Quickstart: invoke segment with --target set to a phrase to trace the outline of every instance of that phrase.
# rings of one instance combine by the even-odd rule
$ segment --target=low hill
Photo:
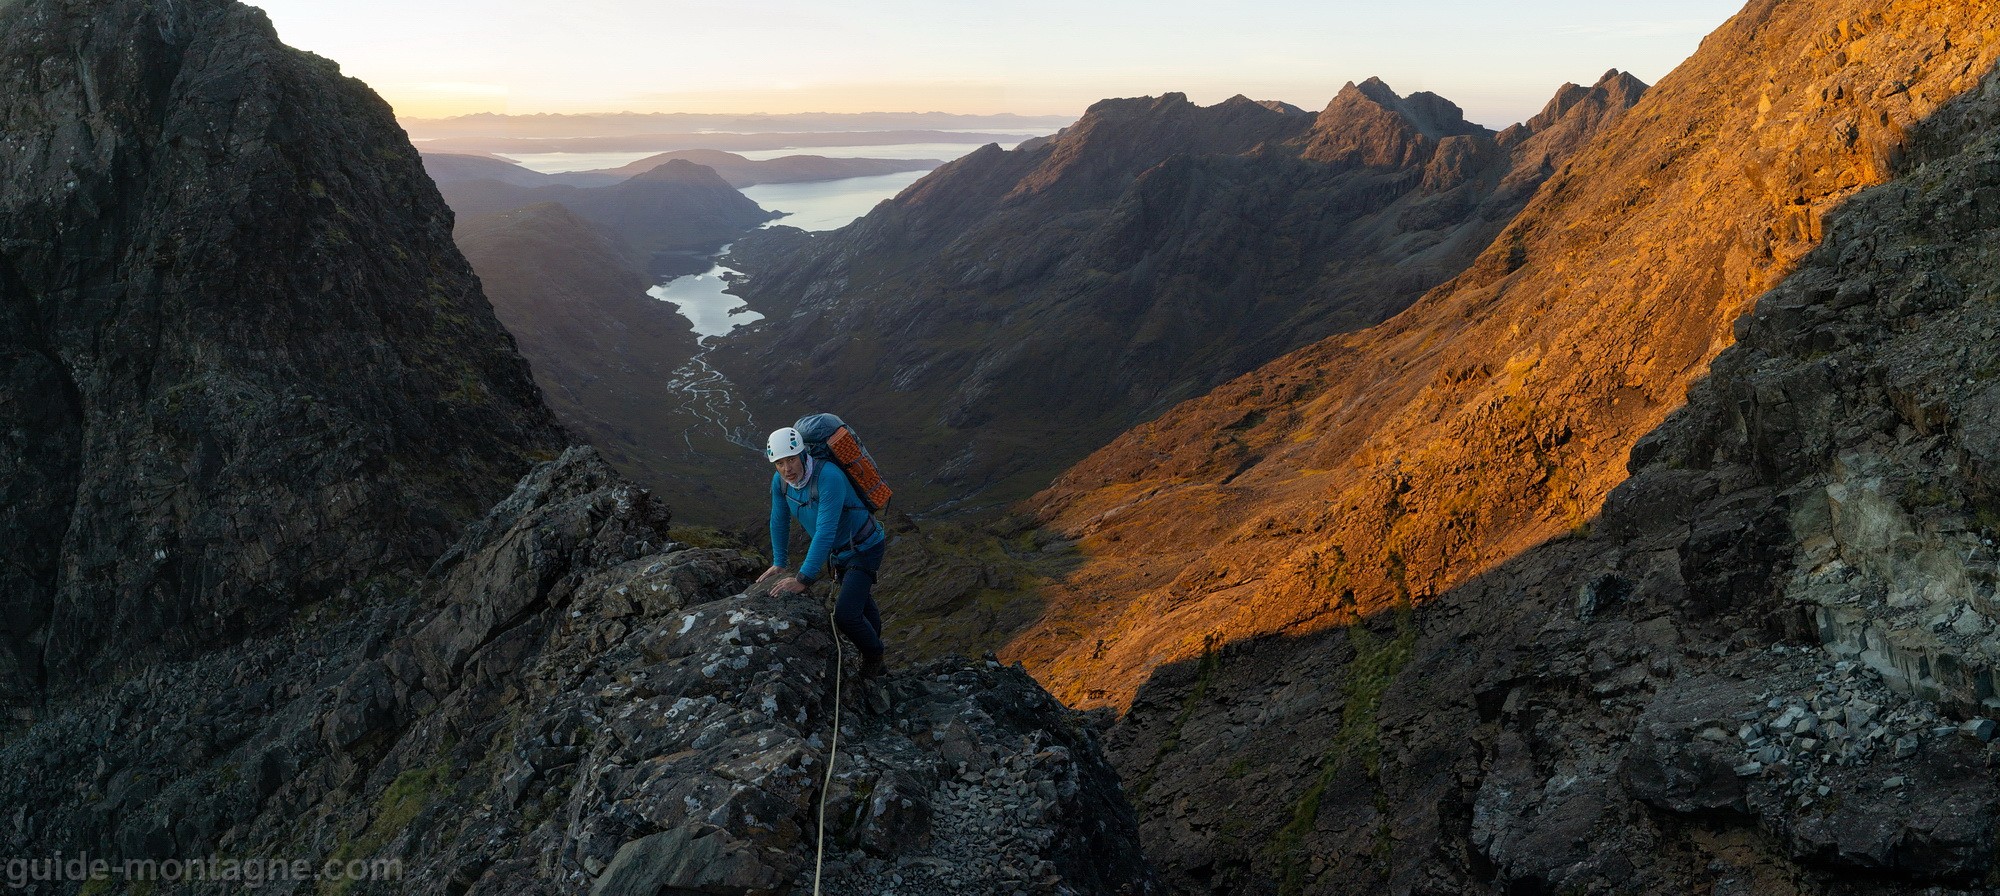
[[[741,188],[760,184],[811,182],[935,169],[944,162],[934,159],[832,158],[810,155],[789,155],[766,160],[752,160],[730,152],[695,149],[658,154],[618,168],[555,175],[569,182],[587,186],[587,179],[620,179],[641,174],[674,159],[681,159],[711,168],[734,187]]]
[[[539,187],[557,183],[551,176],[527,168],[507,159],[493,155],[427,152],[422,154],[423,165],[434,182],[440,186],[465,181],[493,180],[521,187]]]
[[[530,187],[493,179],[446,182],[441,188],[445,199],[459,215],[472,216],[516,209],[545,202],[556,202],[615,236],[636,254],[650,274],[692,273],[707,268],[709,256],[728,241],[775,217],[735,190],[712,170],[685,160],[673,160],[613,185],[600,187],[557,185]]]

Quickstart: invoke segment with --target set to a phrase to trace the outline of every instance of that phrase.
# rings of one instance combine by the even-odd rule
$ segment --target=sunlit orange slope
[[[1987,0],[1756,0],[1709,38],[1592,147],[1575,157],[1468,271],[1386,324],[1301,349],[1125,435],[1076,466],[1034,500],[1045,521],[1082,541],[1086,565],[1054,590],[1046,616],[1004,650],[1071,704],[1124,706],[1154,666],[1198,654],[1207,636],[1230,639],[1338,625],[1407,597],[1419,602],[1527,547],[1584,525],[1624,471],[1636,439],[1659,424],[1731,338],[1732,321],[1820,237],[1820,216],[1854,191],[1882,180],[1906,127],[1978,81],[2000,51],[2000,5]]]

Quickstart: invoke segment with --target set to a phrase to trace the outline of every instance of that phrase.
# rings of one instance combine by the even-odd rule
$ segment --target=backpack
[[[856,493],[871,513],[879,513],[887,507],[893,492],[884,481],[870,454],[862,445],[855,431],[834,414],[818,413],[800,418],[795,425],[806,444],[807,454],[837,466],[848,477]]]

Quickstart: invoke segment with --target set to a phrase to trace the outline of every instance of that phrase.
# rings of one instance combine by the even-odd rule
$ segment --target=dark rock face
[[[0,26],[0,116],[7,146],[0,169],[0,503],[0,699],[32,700],[44,683],[105,676],[144,660],[228,641],[279,622],[294,608],[426,561],[562,436],[450,238],[451,218],[384,102],[325,60],[281,46],[261,12],[235,3],[27,0],[10,5]]]
[[[871,425],[871,450],[906,477],[897,484],[918,507],[949,498],[988,501],[1020,496],[1122,430],[1302,344],[1380,322],[1468,264],[1578,143],[1541,135],[1593,133],[1636,100],[1643,84],[1618,74],[1591,88],[1568,88],[1537,122],[1499,136],[1464,121],[1453,105],[1428,93],[1401,99],[1378,81],[1345,90],[1320,117],[1240,97],[1206,108],[1179,95],[1102,101],[1063,134],[1007,152],[991,146],[942,167],[853,225],[829,235],[759,234],[738,243],[735,257],[752,277],[737,289],[768,317],[717,351],[718,362],[732,379],[784,413],[829,405]]]
[[[706,270],[709,256],[734,237],[775,217],[732,187],[713,170],[683,159],[674,159],[607,187],[577,187],[564,183],[530,188],[498,179],[442,181],[443,197],[463,217],[507,211],[547,202],[560,204],[618,238],[649,273],[680,274]]]
[[[1988,477],[2000,315],[1990,298],[2000,287],[2000,76],[1993,75],[1910,132],[1892,181],[1860,193],[1827,219],[1825,241],[1737,324],[1738,344],[1722,352],[1681,409],[1632,451],[1632,477],[1612,493],[1589,528],[1529,551],[1416,609],[1381,615],[1349,630],[1242,642],[1154,677],[1112,736],[1113,757],[1131,779],[1155,782],[1138,798],[1149,846],[1172,890],[1184,892],[1591,893],[1883,894],[1990,890],[2000,818],[1993,694],[1993,525]]]
[[[666,541],[667,514],[649,494],[623,481],[587,448],[537,468],[435,565],[419,594],[380,602],[364,617],[309,625],[150,673],[58,713],[0,749],[0,761],[36,771],[0,784],[14,824],[0,827],[0,845],[21,855],[83,849],[110,856],[249,855],[396,861],[398,879],[356,883],[348,893],[778,893],[810,891],[819,804],[835,717],[836,643],[820,600],[743,595],[763,560],[731,551],[693,549]],[[1149,888],[1132,815],[1091,729],[1014,667],[954,659],[896,671],[881,685],[863,686],[848,655],[837,709],[842,727],[826,809],[826,893],[916,892],[1145,893]],[[313,884],[271,883],[274,892],[309,892]],[[186,892],[235,892],[219,884]]]

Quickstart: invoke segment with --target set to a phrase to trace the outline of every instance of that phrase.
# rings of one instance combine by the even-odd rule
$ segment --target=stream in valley
[[[763,319],[739,297],[724,291],[741,274],[717,263],[705,272],[673,278],[648,290],[648,295],[673,305],[689,322],[699,340],[700,350],[674,371],[667,386],[682,399],[682,411],[693,421],[681,434],[690,451],[695,451],[695,438],[711,428],[730,443],[752,450],[762,449],[763,435],[749,409],[727,377],[708,362],[705,355],[737,327]],[[922,177],[925,171],[804,183],[759,185],[741,191],[765,208],[787,214],[773,223],[819,232],[843,227]],[[727,245],[717,253],[717,258],[729,252]]]

